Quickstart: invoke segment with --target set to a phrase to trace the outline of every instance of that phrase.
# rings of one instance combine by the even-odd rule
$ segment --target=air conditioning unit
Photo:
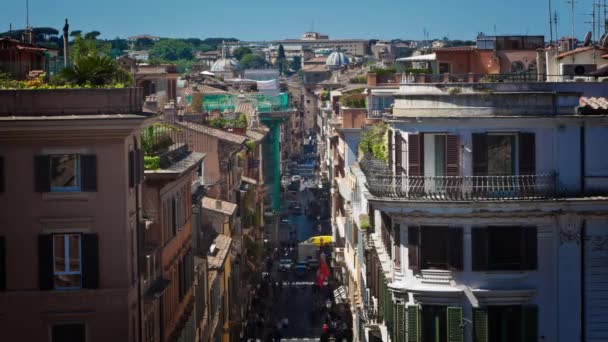
[[[587,74],[588,73],[593,72],[597,70],[597,65],[593,64],[562,64],[561,67],[561,71],[562,75],[573,76],[583,76]]]

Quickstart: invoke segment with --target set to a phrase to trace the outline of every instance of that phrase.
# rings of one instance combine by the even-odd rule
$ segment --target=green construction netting
[[[289,98],[287,93],[280,93],[276,95],[261,94],[258,93],[254,94],[243,94],[253,105],[259,112],[284,111],[289,109]],[[207,112],[215,110],[226,111],[233,111],[239,99],[239,95],[231,94],[205,94],[203,97],[203,110]],[[191,102],[191,96],[187,95],[186,98],[189,104]]]

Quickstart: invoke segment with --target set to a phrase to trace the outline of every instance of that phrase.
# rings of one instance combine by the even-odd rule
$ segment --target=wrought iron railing
[[[557,177],[555,173],[531,175],[491,176],[412,176],[402,175],[402,176],[367,173],[367,188],[373,196],[384,198],[399,198],[409,200],[454,200],[458,201],[481,200],[513,200],[532,199],[553,198],[559,195],[557,183]]]

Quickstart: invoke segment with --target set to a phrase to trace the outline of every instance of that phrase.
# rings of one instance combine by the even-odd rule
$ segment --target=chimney
[[[377,86],[377,74],[375,73],[368,73],[367,76],[367,86],[372,87]]]

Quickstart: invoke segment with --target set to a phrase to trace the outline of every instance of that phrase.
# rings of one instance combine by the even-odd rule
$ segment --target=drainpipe
[[[586,190],[585,179],[586,170],[585,165],[586,154],[585,153],[585,126],[584,122],[582,122],[580,128],[580,135],[579,133],[580,139],[580,175],[581,179],[580,188],[580,192],[581,194],[585,194]]]
[[[585,247],[586,225],[586,221],[587,220],[583,219],[581,224],[580,237],[580,244],[581,248],[580,251],[581,255],[580,258],[581,270],[580,274],[581,288],[580,292],[581,310],[581,341],[586,341],[585,325],[586,327],[586,318],[585,311],[586,307],[585,302],[586,298],[585,293]]]
[[[137,331],[138,341],[142,342],[142,317],[141,306],[142,294],[141,296],[142,289],[140,280],[141,280],[139,267],[140,249],[140,240],[142,232],[141,231],[141,221],[140,217],[141,213],[141,202],[140,198],[141,196],[140,191],[141,187],[141,183],[135,185],[135,229],[136,235],[135,242],[135,246],[137,253],[135,254],[136,258],[135,261],[137,266]],[[137,139],[136,137],[133,137],[134,142],[133,146],[138,146]],[[143,150],[140,151],[143,153]]]

